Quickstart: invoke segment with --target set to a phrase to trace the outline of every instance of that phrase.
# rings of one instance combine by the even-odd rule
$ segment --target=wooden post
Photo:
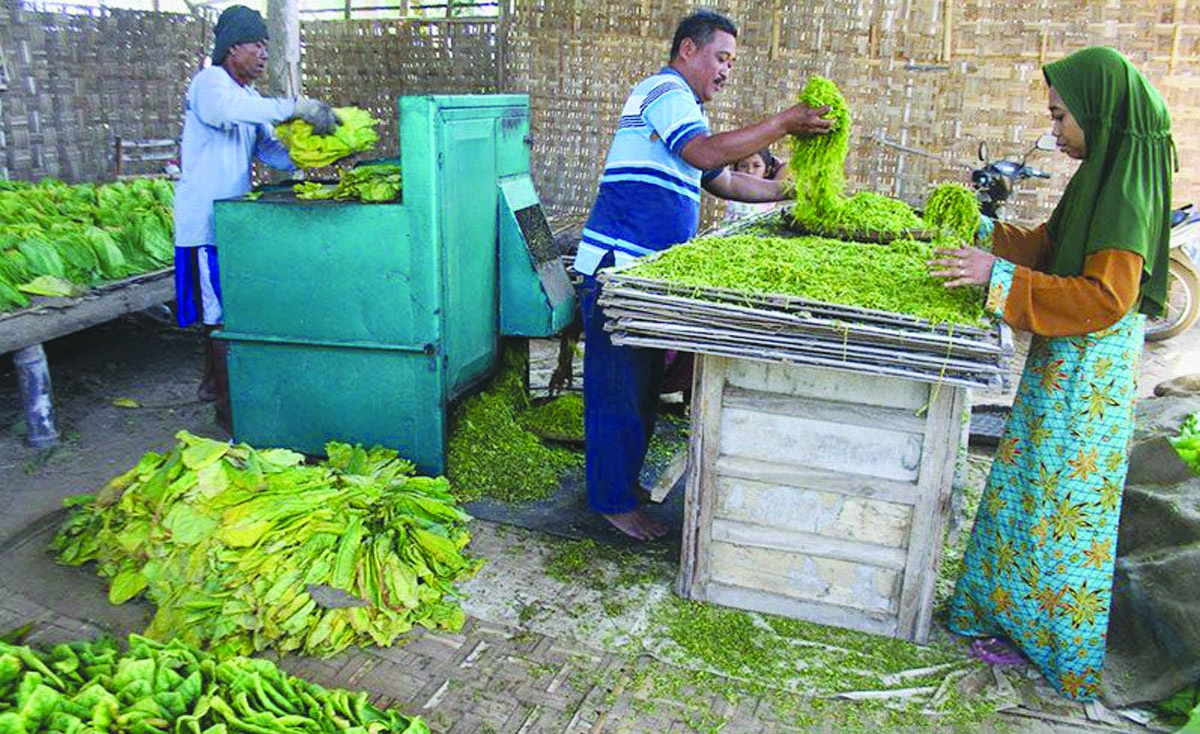
[[[953,44],[953,7],[954,3],[950,0],[944,0],[943,5],[944,10],[943,17],[943,44],[941,58],[940,60],[947,63],[951,60]]]
[[[687,598],[897,637],[924,644],[929,634],[943,535],[959,452],[965,449],[966,388],[899,378],[702,354],[696,358],[696,388],[693,394],[690,459],[677,593]]]
[[[1181,29],[1180,25],[1177,21],[1173,27],[1171,54],[1168,69],[1168,75],[1175,75],[1176,67],[1180,43],[1180,33]]]
[[[269,90],[277,96],[293,97],[302,96],[302,87],[300,73],[300,37],[299,0],[268,0],[267,9],[267,23],[271,50],[268,61]]]
[[[773,0],[772,4],[771,27],[771,34],[768,58],[772,61],[777,59],[779,52],[781,32],[783,21],[781,4],[779,0]]]

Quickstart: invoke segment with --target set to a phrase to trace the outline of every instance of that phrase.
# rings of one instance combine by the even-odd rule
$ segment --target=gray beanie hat
[[[212,58],[213,65],[222,65],[230,48],[236,44],[261,41],[268,38],[267,29],[264,19],[257,11],[242,5],[234,5],[227,8],[221,13],[215,28],[215,43]]]

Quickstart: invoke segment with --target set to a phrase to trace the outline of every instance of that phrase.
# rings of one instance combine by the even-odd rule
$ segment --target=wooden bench
[[[118,180],[140,177],[171,177],[165,171],[166,166],[178,158],[178,142],[172,139],[131,139],[120,136],[114,136],[114,174]]]
[[[143,310],[171,300],[174,294],[174,268],[167,268],[96,286],[82,296],[69,298],[35,298],[32,305],[16,312],[0,313],[0,355],[11,352],[16,369],[24,413],[29,430],[28,443],[36,448],[46,448],[55,444],[58,436],[51,397],[49,374],[42,343],[108,321],[124,314]]]

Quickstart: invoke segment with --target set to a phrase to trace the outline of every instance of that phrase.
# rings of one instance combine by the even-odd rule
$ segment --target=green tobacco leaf
[[[174,541],[185,545],[192,545],[206,539],[215,531],[219,524],[216,518],[202,514],[186,503],[177,503],[168,513],[163,521],[163,526],[171,532]]]
[[[109,589],[109,601],[114,604],[121,604],[142,592],[146,587],[147,581],[145,576],[139,571],[130,570],[121,573],[114,578]]]
[[[79,286],[66,279],[50,275],[42,275],[26,283],[17,286],[18,290],[26,294],[50,297],[65,297],[82,295],[87,289]]]
[[[182,460],[185,467],[191,470],[199,470],[221,459],[228,451],[230,447],[228,443],[209,439],[198,439],[184,450],[182,454]]]

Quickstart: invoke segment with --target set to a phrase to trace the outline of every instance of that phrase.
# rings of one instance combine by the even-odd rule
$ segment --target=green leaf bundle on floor
[[[158,609],[145,634],[158,640],[176,636],[221,655],[248,654],[268,648],[328,657],[351,645],[390,645],[416,623],[431,629],[460,629],[465,619],[453,584],[474,574],[479,564],[462,553],[470,538],[465,525],[470,518],[452,497],[447,479],[413,476],[413,465],[389,449],[327,444],[328,460],[308,466],[301,454],[281,449],[256,450],[244,444],[232,445],[180,432],[177,444],[165,454],[149,453],[130,471],[110,481],[98,495],[70,499],[74,510],[53,542],[62,563],[77,565],[96,560],[99,573],[110,580],[109,599],[118,604],[143,593]]]
[[[1185,418],[1181,426],[1179,434],[1170,441],[1172,445],[1181,458],[1191,469],[1195,474],[1200,475],[1200,413],[1193,413]]]
[[[229,732],[320,732],[428,734],[429,729],[419,717],[410,717],[393,710],[384,711],[369,703],[366,693],[325,688],[285,673],[270,661],[237,656],[221,661],[176,639],[164,644],[131,634],[126,651],[111,639],[62,643],[46,652],[0,642],[0,731],[4,734],[130,732],[137,734],[225,734]]]

